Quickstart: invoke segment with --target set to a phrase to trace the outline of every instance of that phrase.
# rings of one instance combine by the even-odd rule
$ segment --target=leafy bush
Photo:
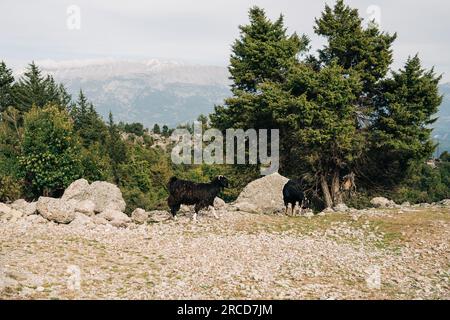
[[[20,198],[22,194],[22,189],[23,181],[18,180],[14,177],[10,176],[0,176],[0,202],[8,202],[13,201]]]
[[[57,196],[73,181],[81,177],[82,173],[82,165],[80,157],[80,148],[74,133],[71,119],[65,110],[60,110],[56,105],[49,105],[41,109],[34,107],[25,115],[23,140],[21,146],[22,150],[22,154],[19,159],[20,166],[24,179],[32,194],[36,196],[41,195],[50,195]]]

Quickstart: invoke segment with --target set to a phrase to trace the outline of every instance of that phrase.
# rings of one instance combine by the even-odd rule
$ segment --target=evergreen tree
[[[65,89],[63,85],[58,85],[50,75],[43,76],[41,71],[33,61],[28,67],[27,71],[24,74],[14,86],[13,89],[14,104],[21,112],[27,112],[34,105],[41,108],[48,104],[53,104],[57,105],[61,108],[66,108],[70,102],[71,98]]]
[[[383,185],[390,187],[400,182],[405,176],[412,161],[423,161],[431,157],[435,149],[435,145],[431,139],[431,130],[430,125],[437,120],[433,117],[442,101],[442,97],[439,93],[438,86],[441,76],[436,76],[433,69],[428,71],[422,69],[419,57],[417,55],[407,60],[404,68],[392,74],[392,78],[387,79],[382,82],[382,89],[383,95],[375,111],[375,119],[371,127],[371,139],[372,147],[368,159],[373,162],[370,172],[365,173],[371,180]]]
[[[319,50],[319,56],[318,60],[321,65],[327,65],[335,61],[344,69],[357,71],[363,84],[363,92],[370,93],[374,91],[374,85],[386,75],[392,62],[392,51],[391,47],[396,38],[396,34],[392,35],[381,32],[375,23],[366,28],[363,27],[363,20],[359,15],[358,10],[351,8],[345,4],[343,0],[338,0],[333,8],[327,5],[321,17],[315,20],[315,33],[326,38],[327,42],[323,49]]]
[[[169,135],[169,129],[167,125],[163,125],[162,130],[162,134],[164,137],[168,137]]]
[[[232,47],[229,70],[231,76],[233,97],[225,100],[225,106],[216,106],[214,114],[210,116],[213,126],[222,129],[233,127],[244,128],[270,128],[272,121],[270,114],[265,113],[258,105],[251,105],[247,102],[257,95],[258,86],[265,82],[283,83],[291,67],[298,63],[298,56],[305,51],[309,41],[305,36],[299,37],[296,33],[288,35],[284,23],[284,19],[281,15],[274,23],[268,19],[263,9],[254,6],[249,12],[250,24],[239,27],[240,31],[240,38],[235,41]]]
[[[21,151],[20,146],[23,133],[22,122],[22,117],[18,111],[12,107],[9,107],[0,114],[0,122],[0,201],[4,202],[9,201],[13,201],[20,197],[22,193],[23,182],[21,179],[18,161]]]
[[[94,143],[98,143],[103,146],[107,140],[108,130],[104,122],[95,109],[92,103],[88,101],[82,90],[80,90],[78,98],[76,102],[71,109],[71,115],[74,121],[74,127],[81,139],[81,141],[84,147],[88,147]]]
[[[285,79],[286,74],[290,67],[297,62],[297,57],[300,52],[306,48],[308,41],[305,36],[300,38],[296,33],[288,36],[284,24],[284,19],[282,14],[274,23],[267,18],[264,10],[258,7],[254,7],[249,10],[250,25],[239,26],[241,36],[233,43],[229,69],[232,82],[233,80],[232,89],[255,92],[258,85],[266,81],[281,82]]]
[[[13,105],[12,86],[13,88],[14,79],[11,69],[7,68],[6,64],[2,61],[0,64],[0,112],[6,111],[6,108]]]
[[[108,132],[109,130],[108,144],[107,142],[108,148],[109,156],[111,160],[111,165],[114,178],[116,184],[119,184],[120,180],[119,169],[119,165],[123,163],[127,160],[127,150],[125,142],[123,141],[120,133],[115,123],[114,122],[112,113],[110,111],[109,115]]]
[[[433,71],[427,72],[421,69],[418,58],[410,59],[404,71],[394,73],[392,79],[385,79],[392,61],[392,44],[397,36],[381,32],[375,24],[364,28],[357,11],[338,0],[333,9],[327,5],[321,17],[316,20],[315,32],[326,38],[327,42],[317,57],[310,55],[301,61],[296,58],[303,48],[302,41],[293,41],[279,30],[284,30],[281,18],[274,23],[266,19],[262,10],[254,8],[250,11],[250,26],[241,27],[241,38],[236,41],[233,47],[230,69],[234,83],[232,87],[233,97],[226,99],[224,106],[218,106],[210,117],[214,126],[221,128],[276,128],[280,129],[280,170],[285,175],[304,178],[323,200],[326,207],[330,207],[343,201],[341,183],[345,176],[356,176],[357,181],[381,172],[386,164],[393,163],[392,170],[383,171],[396,177],[405,176],[409,163],[426,158],[434,148],[431,142],[429,125],[434,121],[432,117],[441,101],[436,89],[440,78],[435,76]],[[263,60],[265,49],[279,58],[276,63]],[[291,55],[277,56],[277,48],[282,48]],[[372,188],[384,184],[382,180],[372,179]],[[286,43],[298,43],[294,50],[286,49]],[[279,35],[274,42],[272,34]],[[396,179],[392,187],[402,179]]]
[[[128,123],[124,125],[124,131],[128,133],[131,133],[137,136],[143,136],[144,132],[144,129],[143,124],[139,123],[134,123],[128,124]]]
[[[159,125],[155,123],[153,128],[152,131],[152,132],[156,134],[160,134],[161,132],[160,126]]]

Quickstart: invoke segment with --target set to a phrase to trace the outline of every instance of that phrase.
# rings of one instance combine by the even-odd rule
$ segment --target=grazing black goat
[[[175,218],[177,212],[182,204],[187,205],[195,205],[194,221],[195,221],[199,211],[208,207],[211,209],[216,219],[217,217],[213,204],[216,197],[222,189],[228,187],[228,179],[223,176],[219,176],[209,183],[197,183],[190,181],[182,180],[175,177],[171,178],[168,185],[169,194],[168,201],[168,205],[170,208],[172,216]]]
[[[283,198],[286,209],[285,214],[288,214],[288,205],[291,204],[292,208],[292,215],[294,215],[294,210],[297,203],[299,204],[301,214],[303,209],[308,207],[308,200],[305,192],[304,191],[304,186],[301,180],[290,180],[283,186]]]

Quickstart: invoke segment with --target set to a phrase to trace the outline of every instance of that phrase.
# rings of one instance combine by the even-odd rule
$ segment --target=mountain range
[[[141,122],[147,127],[152,127],[155,123],[168,125],[173,128],[178,124],[194,120],[201,114],[208,114],[212,111],[215,104],[219,104],[230,94],[229,87],[228,70],[224,67],[188,64],[179,61],[161,60],[155,59],[140,61],[118,61],[111,58],[101,60],[89,60],[56,62],[52,61],[37,61],[44,74],[50,74],[59,82],[63,83],[71,94],[76,98],[80,88],[93,103],[100,114],[106,119],[110,110],[117,121],[132,122]]]
[[[228,71],[226,67],[191,64],[178,61],[155,59],[138,61],[132,60],[99,59],[95,60],[76,60],[55,62],[51,60],[37,61],[44,73],[53,75],[56,81],[63,83],[75,98],[81,88],[94,104],[99,113],[106,119],[110,110],[117,121],[132,122],[141,122],[147,127],[152,127],[155,123],[168,125],[173,128],[178,124],[194,120],[201,114],[208,114],[213,111],[214,105],[223,103],[224,98],[230,96],[230,83]],[[437,115],[439,119],[434,125],[433,137],[440,145],[438,151],[450,150],[450,83],[440,85],[441,92],[444,96],[443,102]]]

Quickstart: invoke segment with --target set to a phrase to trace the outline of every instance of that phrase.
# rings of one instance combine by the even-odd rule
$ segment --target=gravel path
[[[72,226],[49,223],[33,223],[26,219],[0,224],[0,299],[7,299],[265,299],[450,299],[450,208],[412,208],[407,210],[369,210],[350,213],[337,213],[309,218],[300,217],[268,216],[220,211],[221,218],[216,220],[208,215],[199,216],[199,223],[194,223],[187,217],[146,225],[132,225],[124,230],[107,225]]]

